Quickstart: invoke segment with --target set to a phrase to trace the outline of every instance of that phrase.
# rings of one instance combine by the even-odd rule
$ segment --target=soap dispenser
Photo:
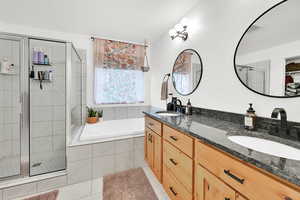
[[[192,106],[190,100],[189,98],[186,106],[185,114],[188,115],[192,115]]]
[[[250,106],[247,111],[245,115],[244,124],[245,129],[250,130],[254,130],[255,128],[255,122],[256,116],[255,111],[252,106],[253,104],[251,103],[249,104]]]

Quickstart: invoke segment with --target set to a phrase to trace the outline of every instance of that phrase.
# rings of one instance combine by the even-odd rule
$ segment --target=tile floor
[[[58,200],[103,200],[103,178],[98,178],[96,179],[75,184],[66,186],[61,188],[59,188],[59,193]],[[159,182],[155,177],[149,167],[144,167],[143,169],[145,173],[159,200],[169,200],[169,199],[161,184]],[[25,198],[23,196],[22,198],[18,198],[17,200],[21,200]]]

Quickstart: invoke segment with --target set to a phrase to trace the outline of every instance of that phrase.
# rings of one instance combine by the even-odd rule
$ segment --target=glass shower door
[[[29,45],[31,70],[30,81],[30,176],[33,176],[58,171],[66,169],[66,43],[46,40],[30,39]]]
[[[20,87],[22,71],[24,69],[22,65],[23,53],[23,46],[24,44],[22,38],[3,35],[0,35],[0,179],[21,175],[21,116],[22,112],[21,91],[21,87]]]

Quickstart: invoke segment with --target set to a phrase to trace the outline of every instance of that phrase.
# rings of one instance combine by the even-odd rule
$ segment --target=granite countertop
[[[244,136],[256,137],[278,142],[300,149],[300,142],[289,140],[267,134],[267,130],[248,131],[240,124],[221,120],[196,114],[190,116],[182,115],[175,117],[157,115],[156,112],[160,109],[152,108],[148,111],[143,113],[166,124],[174,128],[192,136],[206,143],[214,146],[225,152],[230,154],[259,168],[267,171],[279,177],[299,186],[300,186],[300,161],[282,158],[259,152],[239,145],[228,139],[228,136],[235,136],[239,135]]]

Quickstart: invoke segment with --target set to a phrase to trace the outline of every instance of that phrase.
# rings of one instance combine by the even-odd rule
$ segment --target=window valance
[[[145,50],[145,45],[140,45],[129,43],[117,41],[94,38],[94,63],[95,67],[99,68],[122,69],[141,70],[141,67],[144,66]]]

